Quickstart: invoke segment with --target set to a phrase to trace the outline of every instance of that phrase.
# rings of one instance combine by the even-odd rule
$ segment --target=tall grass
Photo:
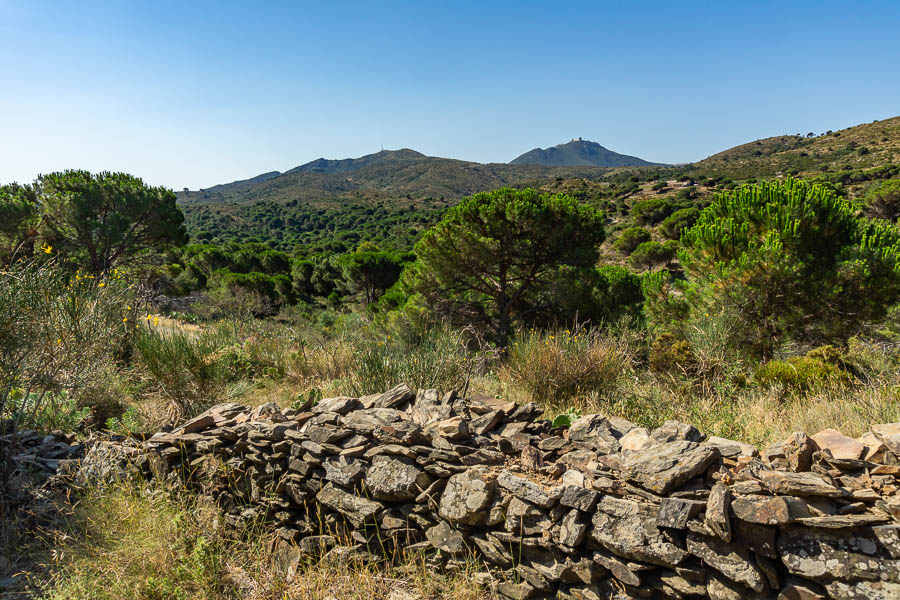
[[[138,329],[134,339],[135,365],[147,384],[167,402],[166,417],[171,422],[196,415],[221,400],[226,391],[227,385],[249,375],[252,371],[248,357],[243,353],[239,342],[225,329],[206,330],[196,334],[178,330],[161,331],[151,326],[142,327]]]
[[[43,576],[33,578],[33,595],[55,600],[134,598],[138,600],[191,599],[216,600],[243,598],[250,600],[304,600],[389,598],[394,591],[405,591],[411,597],[439,600],[484,600],[489,596],[472,581],[476,568],[451,575],[435,573],[414,556],[401,559],[392,565],[328,564],[305,563],[290,580],[273,568],[272,533],[260,527],[250,527],[239,536],[227,536],[219,525],[222,516],[218,508],[199,497],[160,488],[143,489],[139,485],[122,484],[109,490],[88,490],[77,502],[63,507],[68,517],[39,543],[31,545],[33,561],[47,564]]]
[[[465,389],[470,378],[482,368],[487,357],[484,353],[467,351],[465,331],[453,331],[445,327],[437,327],[418,331],[411,329],[393,329],[357,342],[353,356],[352,370],[340,384],[345,393],[357,396],[384,391],[400,383],[406,383],[413,389],[437,388],[445,391]]]
[[[563,407],[580,396],[602,396],[613,391],[632,366],[633,352],[631,341],[627,335],[610,336],[601,330],[577,327],[573,330],[530,331],[517,336],[507,349],[506,359],[499,370],[499,377],[525,391],[531,400],[544,403],[550,407]]]

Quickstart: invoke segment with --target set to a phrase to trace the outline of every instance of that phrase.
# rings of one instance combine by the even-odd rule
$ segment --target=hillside
[[[652,163],[637,157],[620,154],[610,150],[597,143],[577,138],[569,142],[545,149],[537,148],[523,154],[508,163],[514,165],[572,166],[622,167],[633,166],[663,166],[659,163]]]
[[[715,154],[695,164],[698,169],[737,180],[758,177],[764,178],[787,174],[805,176],[830,172],[867,169],[900,163],[900,116],[888,119],[860,125],[841,130],[817,134],[775,136],[743,144]]]
[[[558,166],[519,163],[528,153],[510,164],[486,164],[428,156],[410,149],[388,150],[356,158],[339,160],[317,159],[283,173],[275,171],[244,180],[178,194],[193,239],[203,241],[241,240],[267,242],[282,250],[310,252],[339,252],[368,240],[396,249],[409,249],[424,229],[438,221],[446,209],[468,195],[505,186],[533,186],[549,192],[563,191],[605,209],[610,219],[611,233],[631,224],[630,206],[648,198],[670,199],[676,205],[703,205],[710,194],[743,181],[791,175],[815,179],[841,186],[841,193],[851,197],[861,196],[873,180],[896,176],[900,162],[900,117],[811,136],[789,135],[758,140],[726,150],[697,163],[675,167],[649,164],[628,167]],[[564,160],[588,160],[585,153],[604,152],[630,160],[591,142],[576,140],[555,148],[570,156]],[[689,190],[665,182],[675,180],[700,183]]]

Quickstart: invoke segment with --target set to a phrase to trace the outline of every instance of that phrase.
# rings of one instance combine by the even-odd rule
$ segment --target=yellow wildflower
[[[42,251],[46,254],[51,254],[52,250],[52,246],[48,244],[44,244],[41,248]]]
[[[105,287],[105,283],[104,282],[100,282],[99,284],[98,282],[98,287]]]

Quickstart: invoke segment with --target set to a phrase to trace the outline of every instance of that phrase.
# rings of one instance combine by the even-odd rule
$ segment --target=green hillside
[[[900,117],[821,134],[781,136],[754,141],[720,152],[697,163],[677,166],[651,165],[610,168],[591,166],[553,166],[526,164],[486,164],[428,156],[409,149],[385,151],[353,159],[335,160],[318,159],[283,173],[266,173],[250,179],[177,194],[193,240],[214,242],[235,241],[263,242],[285,251],[307,253],[346,251],[367,240],[391,249],[408,250],[423,231],[438,221],[446,209],[468,195],[505,186],[535,187],[552,192],[565,192],[606,211],[610,233],[635,225],[631,207],[640,203],[664,203],[660,215],[693,206],[703,206],[714,193],[748,181],[794,176],[827,182],[849,198],[861,197],[874,181],[900,176]],[[588,146],[606,150],[597,144],[577,140],[561,146],[573,154]],[[610,260],[619,256],[611,251]]]

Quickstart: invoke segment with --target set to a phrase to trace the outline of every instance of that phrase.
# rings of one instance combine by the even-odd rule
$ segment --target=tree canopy
[[[39,176],[33,187],[38,229],[45,243],[57,249],[62,255],[75,260],[86,269],[94,273],[106,272],[117,266],[144,260],[150,255],[172,245],[181,245],[187,241],[183,215],[177,205],[175,193],[166,188],[149,186],[139,178],[122,173],[105,172],[94,174],[79,169]]]
[[[604,238],[602,213],[567,196],[542,194],[532,189],[503,188],[493,192],[476,194],[450,210],[441,222],[424,234],[415,247],[418,263],[410,271],[411,287],[424,295],[432,306],[458,319],[469,322],[479,321],[488,326],[501,348],[506,346],[513,323],[541,310],[540,292],[550,284],[561,266],[592,267],[597,259],[597,246]]]
[[[697,222],[682,234],[683,249],[679,256],[688,278],[683,297],[686,312],[727,311],[744,331],[734,332],[750,349],[765,356],[787,338],[808,342],[845,339],[857,332],[860,325],[883,317],[888,309],[900,299],[900,231],[889,223],[860,217],[854,205],[824,186],[791,180],[747,186],[717,196],[710,206],[703,210]]]

